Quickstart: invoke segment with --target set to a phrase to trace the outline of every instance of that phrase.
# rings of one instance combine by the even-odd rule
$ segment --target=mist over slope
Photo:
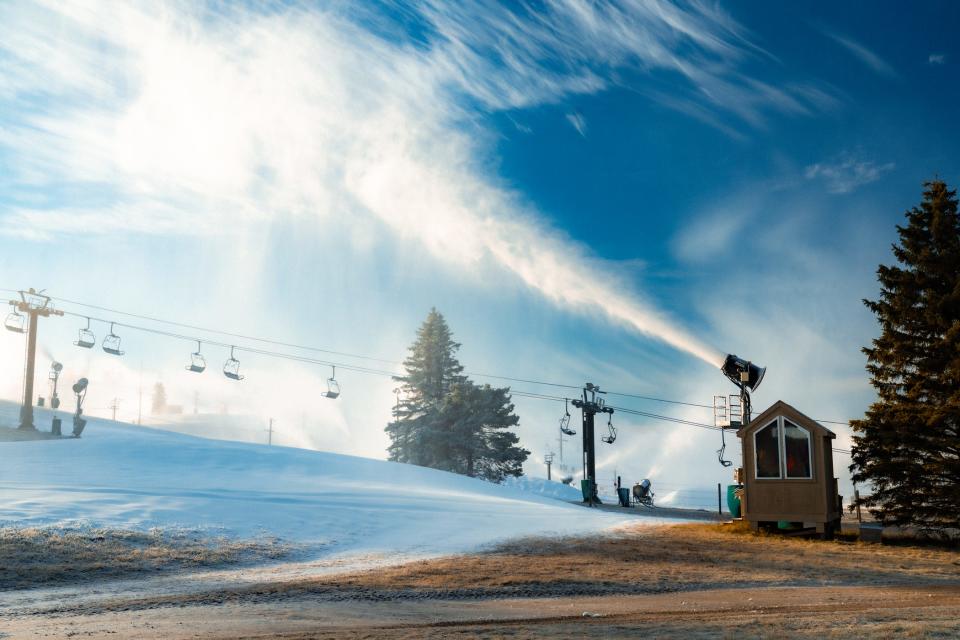
[[[0,524],[7,526],[78,524],[137,529],[156,527],[198,529],[239,537],[269,535],[339,553],[442,553],[459,551],[517,536],[580,534],[612,527],[636,518],[591,511],[530,492],[423,467],[316,451],[215,440],[91,418],[81,440],[0,442],[0,452],[5,462],[0,473]],[[49,413],[38,409],[37,424],[47,428]],[[4,403],[3,418],[15,415],[15,405]]]

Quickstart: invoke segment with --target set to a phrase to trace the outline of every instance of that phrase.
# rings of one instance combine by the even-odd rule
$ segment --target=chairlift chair
[[[83,348],[92,348],[95,344],[95,336],[90,329],[90,318],[87,318],[87,324],[86,328],[80,328],[78,334],[78,340],[74,342],[74,345]]]
[[[18,333],[25,333],[25,323],[26,317],[18,312],[16,306],[12,304],[12,311],[6,318],[4,325],[7,330]]]
[[[601,437],[602,441],[608,444],[612,444],[616,441],[617,433],[616,429],[612,423],[612,413],[608,419],[608,435]]]
[[[198,347],[197,351],[191,354],[191,360],[189,365],[185,367],[185,369],[192,372],[201,373],[206,370],[206,361],[200,350],[200,341],[197,342]]]
[[[223,369],[224,376],[237,381],[244,379],[244,376],[239,374],[239,370],[240,362],[234,356],[234,347],[231,346],[230,358],[225,363]]]
[[[721,447],[717,450],[718,460],[721,465],[725,467],[729,467],[733,465],[732,461],[725,459],[725,451],[726,447],[725,436],[725,429],[721,427],[720,431],[721,433]]]
[[[327,391],[321,394],[322,396],[331,399],[336,399],[340,394],[340,387],[338,382],[335,378],[335,366],[332,366],[332,373],[331,377],[327,379]]]
[[[102,347],[104,351],[110,354],[120,356],[124,355],[124,352],[120,350],[121,342],[121,338],[114,333],[114,323],[111,323],[110,328],[110,332],[104,339],[102,343]]]
[[[560,422],[560,429],[561,433],[565,435],[570,436],[576,435],[576,431],[569,427],[571,419],[568,407],[568,401],[569,400],[565,399],[565,414],[561,417]]]

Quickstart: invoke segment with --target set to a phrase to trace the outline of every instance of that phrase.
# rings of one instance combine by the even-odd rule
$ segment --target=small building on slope
[[[817,532],[829,537],[839,530],[842,507],[837,480],[834,476],[832,443],[836,435],[831,431],[783,401],[778,401],[736,432],[742,444],[744,494],[742,502],[742,516],[756,531],[762,524],[783,522],[802,523],[804,527],[816,527]]]

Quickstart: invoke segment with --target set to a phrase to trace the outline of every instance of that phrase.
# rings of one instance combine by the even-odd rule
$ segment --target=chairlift
[[[86,328],[80,328],[78,332],[78,340],[73,344],[82,348],[92,348],[95,344],[95,336],[90,329],[90,318],[87,318],[87,324]]]
[[[111,322],[110,328],[110,332],[104,339],[102,343],[102,347],[104,351],[110,354],[120,356],[124,355],[124,352],[120,350],[121,342],[121,338],[114,333],[114,323]]]
[[[331,399],[336,399],[340,394],[340,387],[338,382],[335,378],[335,366],[332,366],[332,373],[331,377],[327,379],[327,391],[321,394],[322,396]]]
[[[721,433],[721,447],[717,450],[718,460],[721,465],[725,467],[729,467],[732,466],[733,462],[725,459],[725,451],[726,447],[725,438],[725,429],[721,427],[720,431]]]
[[[185,369],[192,372],[201,373],[206,370],[206,360],[200,351],[201,345],[200,341],[196,341],[198,346],[197,351],[191,354],[191,360],[189,365],[185,367]]]
[[[241,380],[245,377],[239,374],[239,370],[240,362],[234,356],[234,347],[231,346],[230,358],[224,363],[223,371],[224,375],[229,378],[235,380]]]
[[[17,308],[14,304],[11,304],[12,312],[7,316],[4,324],[7,330],[18,333],[25,333],[25,324],[26,316],[18,313]]]
[[[608,444],[612,444],[615,442],[617,435],[616,429],[612,423],[612,413],[608,418],[608,435],[601,437],[602,441]]]
[[[568,399],[565,399],[565,413],[560,420],[560,430],[562,434],[569,436],[576,435],[576,431],[570,428],[571,416],[569,412],[569,403]]]

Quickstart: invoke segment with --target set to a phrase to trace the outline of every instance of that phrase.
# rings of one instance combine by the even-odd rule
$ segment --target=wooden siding
[[[781,400],[752,420],[750,425],[739,430],[738,435],[741,439],[744,468],[745,497],[743,503],[743,517],[751,522],[784,520],[819,523],[832,522],[840,517],[836,486],[836,480],[833,476],[832,441],[836,435]],[[812,454],[811,479],[759,479],[755,478],[754,433],[763,428],[780,416],[809,431]]]

